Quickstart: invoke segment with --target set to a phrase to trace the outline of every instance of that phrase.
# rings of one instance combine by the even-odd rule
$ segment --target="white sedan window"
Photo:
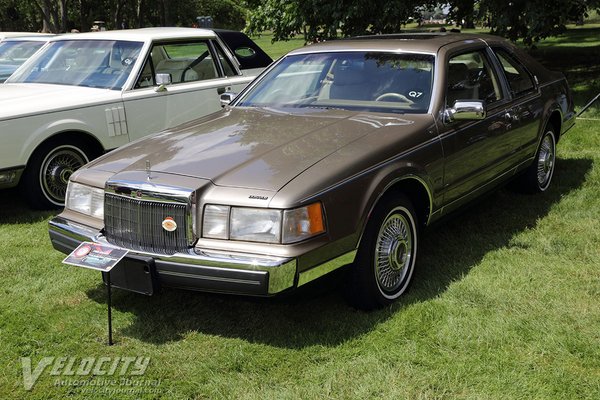
[[[206,40],[193,42],[162,44],[155,44],[152,49],[151,54],[143,68],[142,73],[135,87],[140,88],[156,85],[155,78],[155,74],[168,74],[171,78],[171,83],[175,84],[198,81],[217,78],[219,74],[207,42]]]
[[[12,83],[40,83],[91,87],[120,90],[126,81],[140,52],[142,46],[141,42],[118,41],[108,40],[60,40],[52,43],[28,62],[28,67],[8,80]]]

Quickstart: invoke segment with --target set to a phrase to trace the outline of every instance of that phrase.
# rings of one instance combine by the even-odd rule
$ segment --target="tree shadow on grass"
[[[343,293],[343,271],[335,272],[287,295],[270,298],[254,298],[166,289],[151,298],[118,290],[114,290],[113,305],[116,310],[133,314],[135,319],[131,325],[117,330],[116,336],[130,336],[145,342],[160,344],[180,340],[189,334],[198,333],[239,339],[285,348],[301,348],[314,345],[333,346],[370,331],[376,326],[411,304],[427,301],[443,293],[451,283],[462,278],[489,252],[511,245],[511,239],[520,232],[536,225],[562,197],[581,187],[587,173],[592,167],[592,161],[587,159],[567,159],[558,161],[552,189],[541,195],[528,196],[513,193],[506,189],[499,190],[446,221],[426,231],[421,242],[420,257],[411,292],[389,308],[368,313],[355,310],[345,304]],[[100,303],[106,303],[105,288],[100,284],[86,293],[90,298]]]

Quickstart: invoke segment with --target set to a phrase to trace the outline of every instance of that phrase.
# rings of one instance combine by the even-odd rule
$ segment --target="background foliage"
[[[0,0],[0,31],[32,31],[65,32],[75,29],[82,31],[88,31],[95,20],[105,21],[109,29],[117,29],[123,27],[133,28],[151,26],[191,26],[195,21],[196,16],[211,15],[215,21],[215,27],[224,28],[241,29],[245,26],[246,9],[233,0]]]
[[[248,27],[250,32],[259,33],[265,30],[273,30],[275,40],[287,39],[302,33],[308,43],[325,38],[363,34],[399,32],[408,22],[419,21],[424,11],[440,8],[436,1],[426,0],[415,1],[383,0],[340,0],[336,1],[322,0],[265,0],[260,2],[250,15]],[[568,22],[581,20],[589,11],[600,7],[600,0],[509,0],[450,0],[447,7],[450,12],[449,18],[458,26],[472,29],[476,24],[491,28],[492,33],[507,37],[512,40],[523,39],[526,45],[563,32]]]
[[[73,29],[88,31],[95,20],[105,21],[108,29],[131,28],[150,26],[192,26],[196,16],[211,15],[217,28],[246,29],[254,35],[268,30],[273,32],[273,40],[287,40],[300,34],[307,43],[342,36],[399,32],[409,22],[422,22],[424,16],[441,15],[441,10],[451,11],[448,18],[451,23],[464,28],[473,28],[477,25],[490,28],[492,33],[504,36],[514,40],[522,39],[527,45],[561,33],[569,21],[582,21],[589,11],[600,8],[600,0],[509,0],[452,0],[445,6],[434,0],[246,0],[240,1],[228,0],[0,0],[0,31],[26,31],[67,32]]]

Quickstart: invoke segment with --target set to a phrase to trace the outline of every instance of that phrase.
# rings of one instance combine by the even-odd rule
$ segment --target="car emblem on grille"
[[[138,198],[142,198],[143,196],[143,192],[139,190],[135,191],[132,190],[130,194],[132,198],[133,197]]]
[[[171,217],[166,217],[162,222],[161,226],[162,224],[163,229],[169,232],[172,232],[176,230],[177,228],[177,224],[173,218]]]

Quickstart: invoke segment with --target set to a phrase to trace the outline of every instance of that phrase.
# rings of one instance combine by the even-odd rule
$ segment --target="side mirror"
[[[230,92],[226,92],[220,95],[220,101],[221,107],[225,107],[225,106],[230,104],[234,99],[237,95],[237,93]]]
[[[158,92],[166,91],[166,86],[171,84],[172,83],[172,79],[170,74],[166,73],[157,73],[155,76],[155,81],[158,86],[156,90]]]
[[[480,100],[456,100],[454,104],[451,108],[447,108],[444,113],[446,122],[450,122],[468,120],[482,120],[486,118],[487,112],[485,102]]]

